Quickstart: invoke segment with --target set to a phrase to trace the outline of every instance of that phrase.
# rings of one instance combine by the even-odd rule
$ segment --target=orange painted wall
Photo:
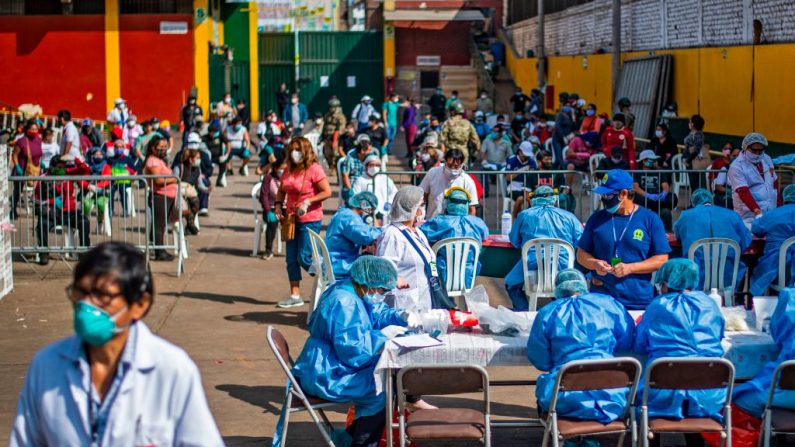
[[[0,17],[0,101],[16,107],[24,103],[36,103],[41,105],[45,114],[54,115],[60,108],[69,108],[75,118],[90,116],[96,119],[105,117],[105,82],[104,17],[100,15],[93,16],[38,16],[34,17],[14,16]]]
[[[180,110],[194,82],[194,53],[193,20],[191,15],[122,15],[119,19],[120,34],[119,38],[121,69],[121,94],[140,121],[156,116],[162,120],[167,119],[174,123],[178,123]],[[187,22],[189,29],[187,34],[160,34],[160,21]]]

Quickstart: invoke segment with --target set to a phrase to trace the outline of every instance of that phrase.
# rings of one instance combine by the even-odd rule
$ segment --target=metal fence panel
[[[182,220],[183,204],[179,194],[175,200],[167,201],[152,192],[152,182],[171,178],[179,184],[179,177],[141,175],[136,176],[62,176],[10,177],[8,184],[11,191],[10,221],[15,227],[11,244],[13,253],[22,255],[24,260],[39,260],[41,256],[57,255],[62,259],[72,259],[100,243],[108,241],[126,242],[139,248],[148,256],[151,250],[173,250],[176,255],[178,275],[182,273],[187,252]]]

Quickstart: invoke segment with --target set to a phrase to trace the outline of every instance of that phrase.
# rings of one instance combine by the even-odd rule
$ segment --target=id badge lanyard
[[[614,215],[611,219],[611,222],[613,234],[614,244],[614,256],[611,258],[610,263],[613,267],[622,262],[619,251],[619,245],[623,238],[628,228],[630,227],[631,221],[637,208],[633,208],[633,210],[629,217],[627,223],[620,236],[617,236],[614,221]]]

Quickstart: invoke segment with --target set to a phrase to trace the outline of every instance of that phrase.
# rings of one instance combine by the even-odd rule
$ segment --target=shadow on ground
[[[168,296],[172,296],[180,298],[187,298],[212,301],[228,304],[240,303],[244,303],[258,305],[275,305],[277,302],[264,301],[260,301],[250,297],[235,295],[225,295],[207,292],[195,292],[187,291],[182,293],[170,292],[161,293],[163,295]]]
[[[270,324],[294,326],[303,329],[307,328],[306,322],[307,318],[306,312],[297,312],[277,311],[275,312],[249,312],[238,315],[231,315],[223,317],[225,320],[239,322],[251,322],[259,324]]]
[[[242,257],[250,257],[251,253],[251,249],[243,248],[221,247],[204,247],[197,250],[202,253],[228,255]]]

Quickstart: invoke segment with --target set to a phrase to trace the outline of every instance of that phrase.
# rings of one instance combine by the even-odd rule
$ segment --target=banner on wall
[[[258,32],[291,32],[295,23],[299,31],[337,31],[337,22],[336,17],[339,0],[259,0],[257,4]],[[243,0],[227,0],[227,3],[250,3]]]

